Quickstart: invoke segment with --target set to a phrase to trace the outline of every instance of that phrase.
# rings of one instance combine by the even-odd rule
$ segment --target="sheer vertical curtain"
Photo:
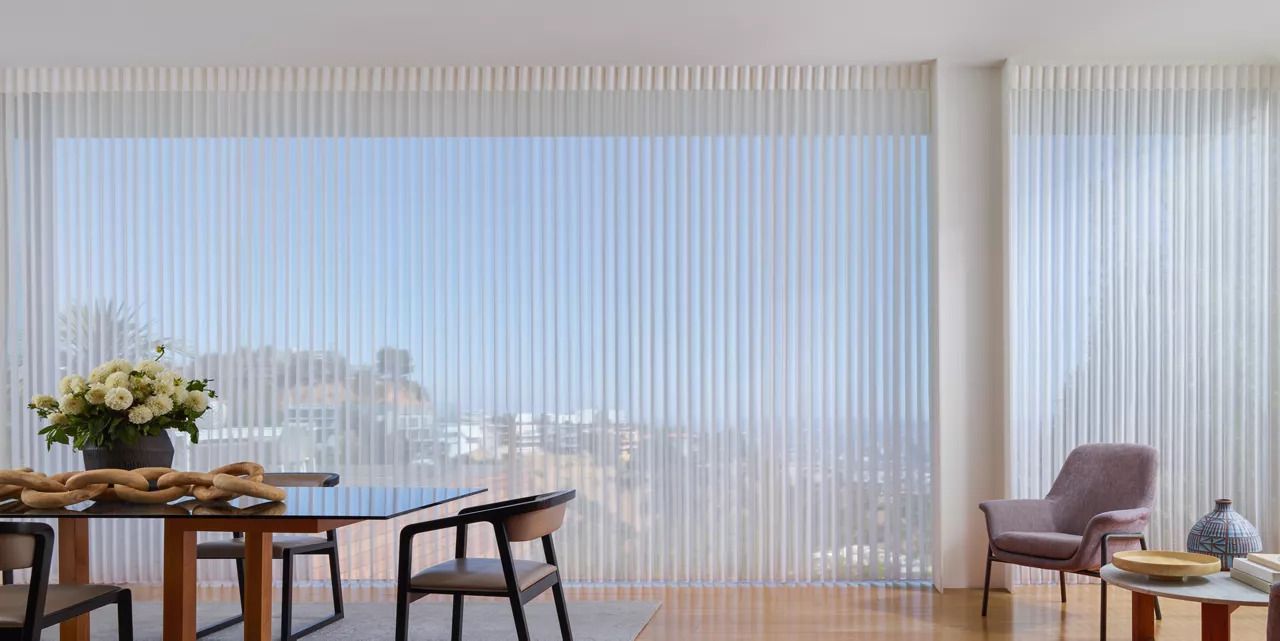
[[[580,490],[561,544],[569,576],[580,581],[673,582],[910,580],[929,578],[930,66],[813,68],[161,69],[10,71],[3,76],[3,135],[3,425],[10,442],[9,462],[50,470],[78,465],[65,447],[46,452],[24,400],[62,375],[166,341],[185,372],[214,378],[221,400],[205,422],[201,444],[178,443],[177,466],[198,469],[250,457],[272,468],[339,471],[345,484],[487,486],[487,500],[569,486]],[[116,581],[157,581],[159,533],[152,523],[95,524],[94,578]],[[386,580],[394,575],[394,524],[353,529],[343,539],[345,572],[354,579]],[[228,568],[208,567],[205,577],[226,579]]]
[[[1007,69],[1010,406],[1014,490],[1018,496],[1042,496],[1069,449],[1082,443],[1108,441],[1144,442],[1160,449],[1160,487],[1150,534],[1155,546],[1181,550],[1189,527],[1220,497],[1227,497],[1267,535],[1267,548],[1277,548],[1277,430],[1276,253],[1280,77],[1276,68],[1207,66],[1073,67],[1011,66]]]

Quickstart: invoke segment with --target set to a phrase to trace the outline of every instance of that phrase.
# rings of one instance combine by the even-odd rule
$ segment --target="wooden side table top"
[[[1189,577],[1180,582],[1171,582],[1154,580],[1144,575],[1128,572],[1109,564],[1102,568],[1100,574],[1107,583],[1134,592],[1160,597],[1204,603],[1237,606],[1268,606],[1269,594],[1230,578],[1229,573],[1223,572],[1203,577]]]

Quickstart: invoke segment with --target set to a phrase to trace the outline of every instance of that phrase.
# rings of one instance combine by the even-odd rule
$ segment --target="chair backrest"
[[[1090,444],[1077,447],[1068,455],[1047,497],[1053,501],[1055,524],[1060,532],[1082,534],[1090,519],[1098,514],[1114,510],[1141,508],[1150,508],[1155,499],[1158,470],[1158,453],[1153,447],[1135,444]]]
[[[508,539],[513,542],[528,541],[544,537],[558,530],[563,523],[568,502],[575,498],[577,491],[570,489],[471,507],[460,510],[459,514],[466,514],[480,511],[491,511],[490,521],[503,524]]]
[[[32,534],[12,533],[0,533],[0,571],[31,568],[36,562],[35,555],[37,536]]]
[[[288,472],[284,473],[264,473],[262,482],[278,487],[333,487],[338,485],[340,478],[337,473],[299,473]]]
[[[51,527],[43,523],[27,522],[0,522],[0,569],[7,570],[31,568],[31,578],[26,599],[21,638],[33,638],[35,630],[41,629],[52,556],[54,534]]]

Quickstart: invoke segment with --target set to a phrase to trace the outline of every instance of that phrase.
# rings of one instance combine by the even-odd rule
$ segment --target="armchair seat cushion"
[[[60,611],[101,596],[120,591],[120,587],[109,585],[96,585],[92,584],[74,585],[49,584],[47,588],[44,612],[45,616],[53,615]],[[0,628],[9,628],[20,627],[25,623],[27,605],[30,589],[30,585],[0,585]]]
[[[410,580],[410,585],[413,589],[429,591],[450,591],[507,593],[507,586],[501,561],[497,559],[481,558],[465,558],[448,560],[417,573]],[[535,561],[514,560],[513,564],[519,589],[523,591],[557,570],[555,566]]]
[[[993,545],[1001,551],[1028,556],[1059,560],[1067,560],[1075,556],[1082,542],[1082,536],[1055,532],[1036,532],[1014,531],[1000,534],[992,540]]]
[[[293,551],[297,553],[326,550],[334,546],[326,537],[298,535],[274,535],[272,541],[272,550],[273,558],[277,559],[282,558],[285,551]],[[197,559],[239,559],[244,558],[244,540],[239,538],[226,539],[204,542],[197,544]]]

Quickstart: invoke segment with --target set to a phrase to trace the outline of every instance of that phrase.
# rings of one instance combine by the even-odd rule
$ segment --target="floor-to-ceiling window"
[[[1229,498],[1268,535],[1268,547],[1276,546],[1277,397],[1276,295],[1280,78],[1276,68],[1243,66],[1016,66],[1007,69],[1008,166],[1009,404],[1013,485],[1018,496],[1042,496],[1070,448],[1091,441],[1145,442],[1161,450],[1161,475],[1150,535],[1156,546],[1181,550],[1190,526],[1221,497]]]
[[[163,341],[183,371],[213,378],[220,395],[196,445],[179,441],[176,467],[200,470],[249,457],[275,468],[339,471],[345,484],[487,486],[492,499],[564,487],[580,490],[561,544],[569,577],[584,581],[673,582],[913,580],[930,577],[930,121],[931,69],[923,64],[879,67],[77,71],[12,73],[4,99],[4,414],[0,422],[11,441],[10,464],[70,470],[78,460],[62,447],[47,453],[24,398],[110,357],[138,357]],[[158,531],[147,523],[118,523],[95,540],[95,579],[148,581],[159,577]],[[394,576],[394,528],[358,528],[343,539],[347,577],[379,580]]]

